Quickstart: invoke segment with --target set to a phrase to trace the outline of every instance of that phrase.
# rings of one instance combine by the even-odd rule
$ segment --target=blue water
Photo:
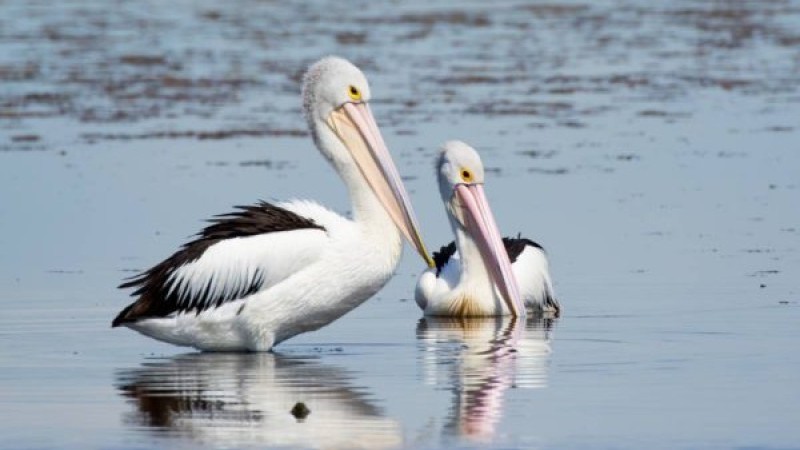
[[[4,2],[0,8],[0,448],[400,448],[800,448],[800,325],[800,196],[800,5],[789,1],[568,2],[548,3],[313,2],[301,4],[255,2],[81,2]],[[329,327],[283,342],[273,354],[198,354],[109,327],[111,318],[131,300],[115,285],[171,253],[210,216],[259,199],[312,198],[344,213],[349,208],[343,187],[303,133],[298,80],[308,63],[331,52],[350,58],[364,69],[372,83],[374,112],[412,196],[430,248],[452,239],[431,169],[439,143],[457,137],[477,147],[489,169],[486,189],[501,230],[534,238],[547,248],[564,316],[553,322],[530,322],[522,330],[503,321],[423,322],[412,297],[420,263],[408,250],[392,282],[373,299]],[[303,421],[289,413],[299,401],[311,410]]]

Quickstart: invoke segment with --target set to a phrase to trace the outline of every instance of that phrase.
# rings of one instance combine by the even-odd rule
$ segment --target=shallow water
[[[796,448],[800,447],[799,259],[800,101],[800,5],[792,1],[618,2],[464,2],[456,6],[426,2],[312,2],[296,4],[248,1],[222,6],[210,1],[148,2],[0,2],[0,413],[0,448],[307,447],[311,448],[478,447],[515,448]],[[436,145],[449,138],[464,139],[480,150],[490,175],[486,189],[502,231],[534,238],[548,248],[563,315],[558,321],[517,326],[502,321],[422,322],[411,296],[420,264],[409,250],[390,284],[368,303],[326,328],[282,343],[274,355],[196,354],[109,327],[112,316],[130,300],[115,285],[170,253],[212,215],[258,199],[312,198],[346,212],[345,191],[309,141],[299,109],[299,77],[308,63],[329,52],[348,57],[368,72],[375,96],[372,107],[412,195],[429,247],[451,240],[432,171]],[[303,421],[289,414],[299,401],[311,410]]]

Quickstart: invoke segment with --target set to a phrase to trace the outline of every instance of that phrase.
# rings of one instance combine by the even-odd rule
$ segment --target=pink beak
[[[345,103],[339,110],[335,110],[331,115],[334,130],[350,151],[367,181],[399,229],[430,267],[435,267],[434,262],[428,253],[422,240],[418,223],[400,175],[384,141],[368,105],[364,103]]]
[[[465,223],[467,230],[476,241],[485,265],[513,316],[518,317],[526,317],[526,311],[524,303],[519,292],[519,288],[513,273],[510,261],[481,184],[460,184],[456,186],[455,192],[467,212]]]

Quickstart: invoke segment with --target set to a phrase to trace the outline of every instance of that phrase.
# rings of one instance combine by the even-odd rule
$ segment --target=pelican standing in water
[[[359,69],[343,58],[327,57],[312,65],[305,74],[303,86],[303,109],[316,145],[337,171],[347,187],[352,203],[353,219],[345,218],[312,201],[292,201],[274,204],[264,202],[216,217],[198,236],[164,261],[124,283],[120,288],[135,288],[136,301],[122,310],[112,323],[112,327],[124,326],[161,341],[205,350],[226,351],[238,350],[265,351],[293,336],[325,326],[359,305],[381,289],[392,275],[401,255],[403,236],[409,241],[431,267],[433,263],[423,244],[408,196],[368,105],[371,95],[367,79]]]
[[[435,266],[424,270],[417,283],[415,299],[426,316],[494,316],[509,315],[525,317],[528,309],[538,312],[559,315],[560,307],[554,296],[547,258],[543,248],[531,240],[523,238],[501,238],[483,189],[484,169],[478,153],[471,146],[459,141],[450,141],[443,144],[436,166],[439,187],[456,240],[434,254]]]

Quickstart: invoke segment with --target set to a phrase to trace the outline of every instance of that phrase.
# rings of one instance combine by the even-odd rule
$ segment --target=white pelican
[[[303,107],[315,144],[338,172],[346,185],[352,202],[353,219],[345,218],[312,201],[291,201],[272,205],[264,202],[219,216],[194,239],[164,261],[124,283],[121,288],[137,288],[133,293],[138,299],[120,312],[111,327],[123,325],[161,341],[205,350],[226,351],[240,350],[267,351],[280,342],[300,333],[315,330],[333,321],[371,297],[389,280],[400,258],[403,235],[432,267],[433,263],[425,248],[407,194],[368,105],[371,95],[367,80],[359,69],[343,58],[327,57],[312,65],[305,74],[303,88]]]
[[[484,169],[478,153],[471,147],[461,141],[449,141],[443,145],[436,165],[439,187],[456,240],[434,254],[435,266],[424,271],[418,281],[415,296],[417,303],[427,316],[480,316],[511,315],[524,318],[529,307],[534,311],[558,315],[560,308],[554,296],[546,255],[542,247],[529,239],[521,238],[501,238],[483,189]]]

